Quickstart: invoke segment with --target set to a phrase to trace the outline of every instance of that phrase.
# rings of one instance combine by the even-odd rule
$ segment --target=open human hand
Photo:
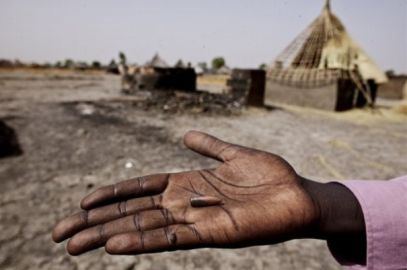
[[[189,149],[221,162],[216,168],[170,174],[161,174],[139,177],[108,186],[102,187],[82,199],[81,204],[82,211],[64,219],[55,226],[53,233],[54,241],[59,242],[70,238],[66,248],[70,254],[77,255],[104,246],[107,252],[113,254],[136,254],[204,247],[232,248],[274,243],[305,236],[318,222],[320,215],[319,208],[303,186],[303,180],[285,160],[273,154],[228,143],[201,132],[191,131],[184,136],[184,143]]]

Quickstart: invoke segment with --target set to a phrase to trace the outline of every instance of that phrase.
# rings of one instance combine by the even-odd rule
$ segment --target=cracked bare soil
[[[134,107],[132,97],[121,97],[119,93],[119,80],[115,76],[100,74],[52,74],[37,72],[0,72],[0,117],[16,130],[24,152],[22,156],[0,159],[0,269],[9,269],[339,269],[323,241],[309,240],[291,241],[283,244],[234,250],[207,249],[138,256],[109,256],[102,249],[77,257],[71,257],[64,251],[64,244],[54,244],[51,239],[51,229],[58,219],[78,209],[78,203],[81,197],[98,186],[136,176],[165,171],[169,172],[213,166],[214,162],[190,152],[181,143],[182,134],[189,129],[199,129],[233,142],[274,152],[283,156],[305,177],[322,181],[354,179],[387,179],[407,173],[405,158],[407,147],[407,117],[400,115],[394,115],[384,111],[373,114],[367,111],[360,111],[338,114],[294,108],[268,110],[254,109],[244,110],[240,115],[224,116],[198,113],[186,113],[168,114],[156,109],[147,110]]]

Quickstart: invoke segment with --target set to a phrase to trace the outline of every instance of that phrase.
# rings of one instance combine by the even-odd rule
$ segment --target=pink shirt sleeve
[[[352,191],[360,203],[364,216],[366,227],[367,251],[367,266],[362,266],[356,265],[348,267],[347,269],[366,269],[370,270],[377,269],[407,269],[407,175],[388,181],[346,181],[341,183]],[[332,254],[340,262],[340,254]]]

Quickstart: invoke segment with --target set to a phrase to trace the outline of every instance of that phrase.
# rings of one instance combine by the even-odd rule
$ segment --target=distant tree
[[[92,68],[96,69],[100,69],[102,66],[100,62],[98,61],[93,61],[91,65],[92,67]]]
[[[212,61],[212,68],[213,70],[217,70],[221,68],[226,65],[225,59],[222,57],[215,57]]]
[[[0,67],[7,68],[13,67],[14,65],[12,61],[7,59],[0,59]]]
[[[267,64],[263,63],[259,65],[259,69],[266,70],[267,68]]]
[[[63,67],[68,68],[73,68],[75,63],[74,62],[72,59],[66,59],[64,62]]]
[[[208,66],[206,62],[200,62],[196,65],[201,69],[202,69],[203,72],[206,72],[208,70]]]
[[[127,61],[126,55],[122,52],[119,52],[119,54],[120,64],[125,65],[126,65]]]
[[[61,61],[57,61],[54,65],[55,68],[61,68],[63,65]]]

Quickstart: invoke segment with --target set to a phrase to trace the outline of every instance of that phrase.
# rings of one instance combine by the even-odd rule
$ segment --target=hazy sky
[[[224,56],[231,67],[256,67],[262,62],[270,63],[321,11],[324,0],[235,0],[231,1],[211,0],[200,1],[186,0],[109,0],[71,0],[67,1],[51,0],[0,0],[0,58],[18,58],[24,61],[54,61],[67,58],[90,61],[95,60],[106,62],[117,56],[119,50],[124,51],[131,62],[144,63],[157,51],[168,63],[175,63],[178,58],[195,63],[201,61],[209,61],[215,56]],[[383,69],[393,69],[399,72],[407,72],[407,0],[332,0],[332,9],[340,18],[351,34]]]

